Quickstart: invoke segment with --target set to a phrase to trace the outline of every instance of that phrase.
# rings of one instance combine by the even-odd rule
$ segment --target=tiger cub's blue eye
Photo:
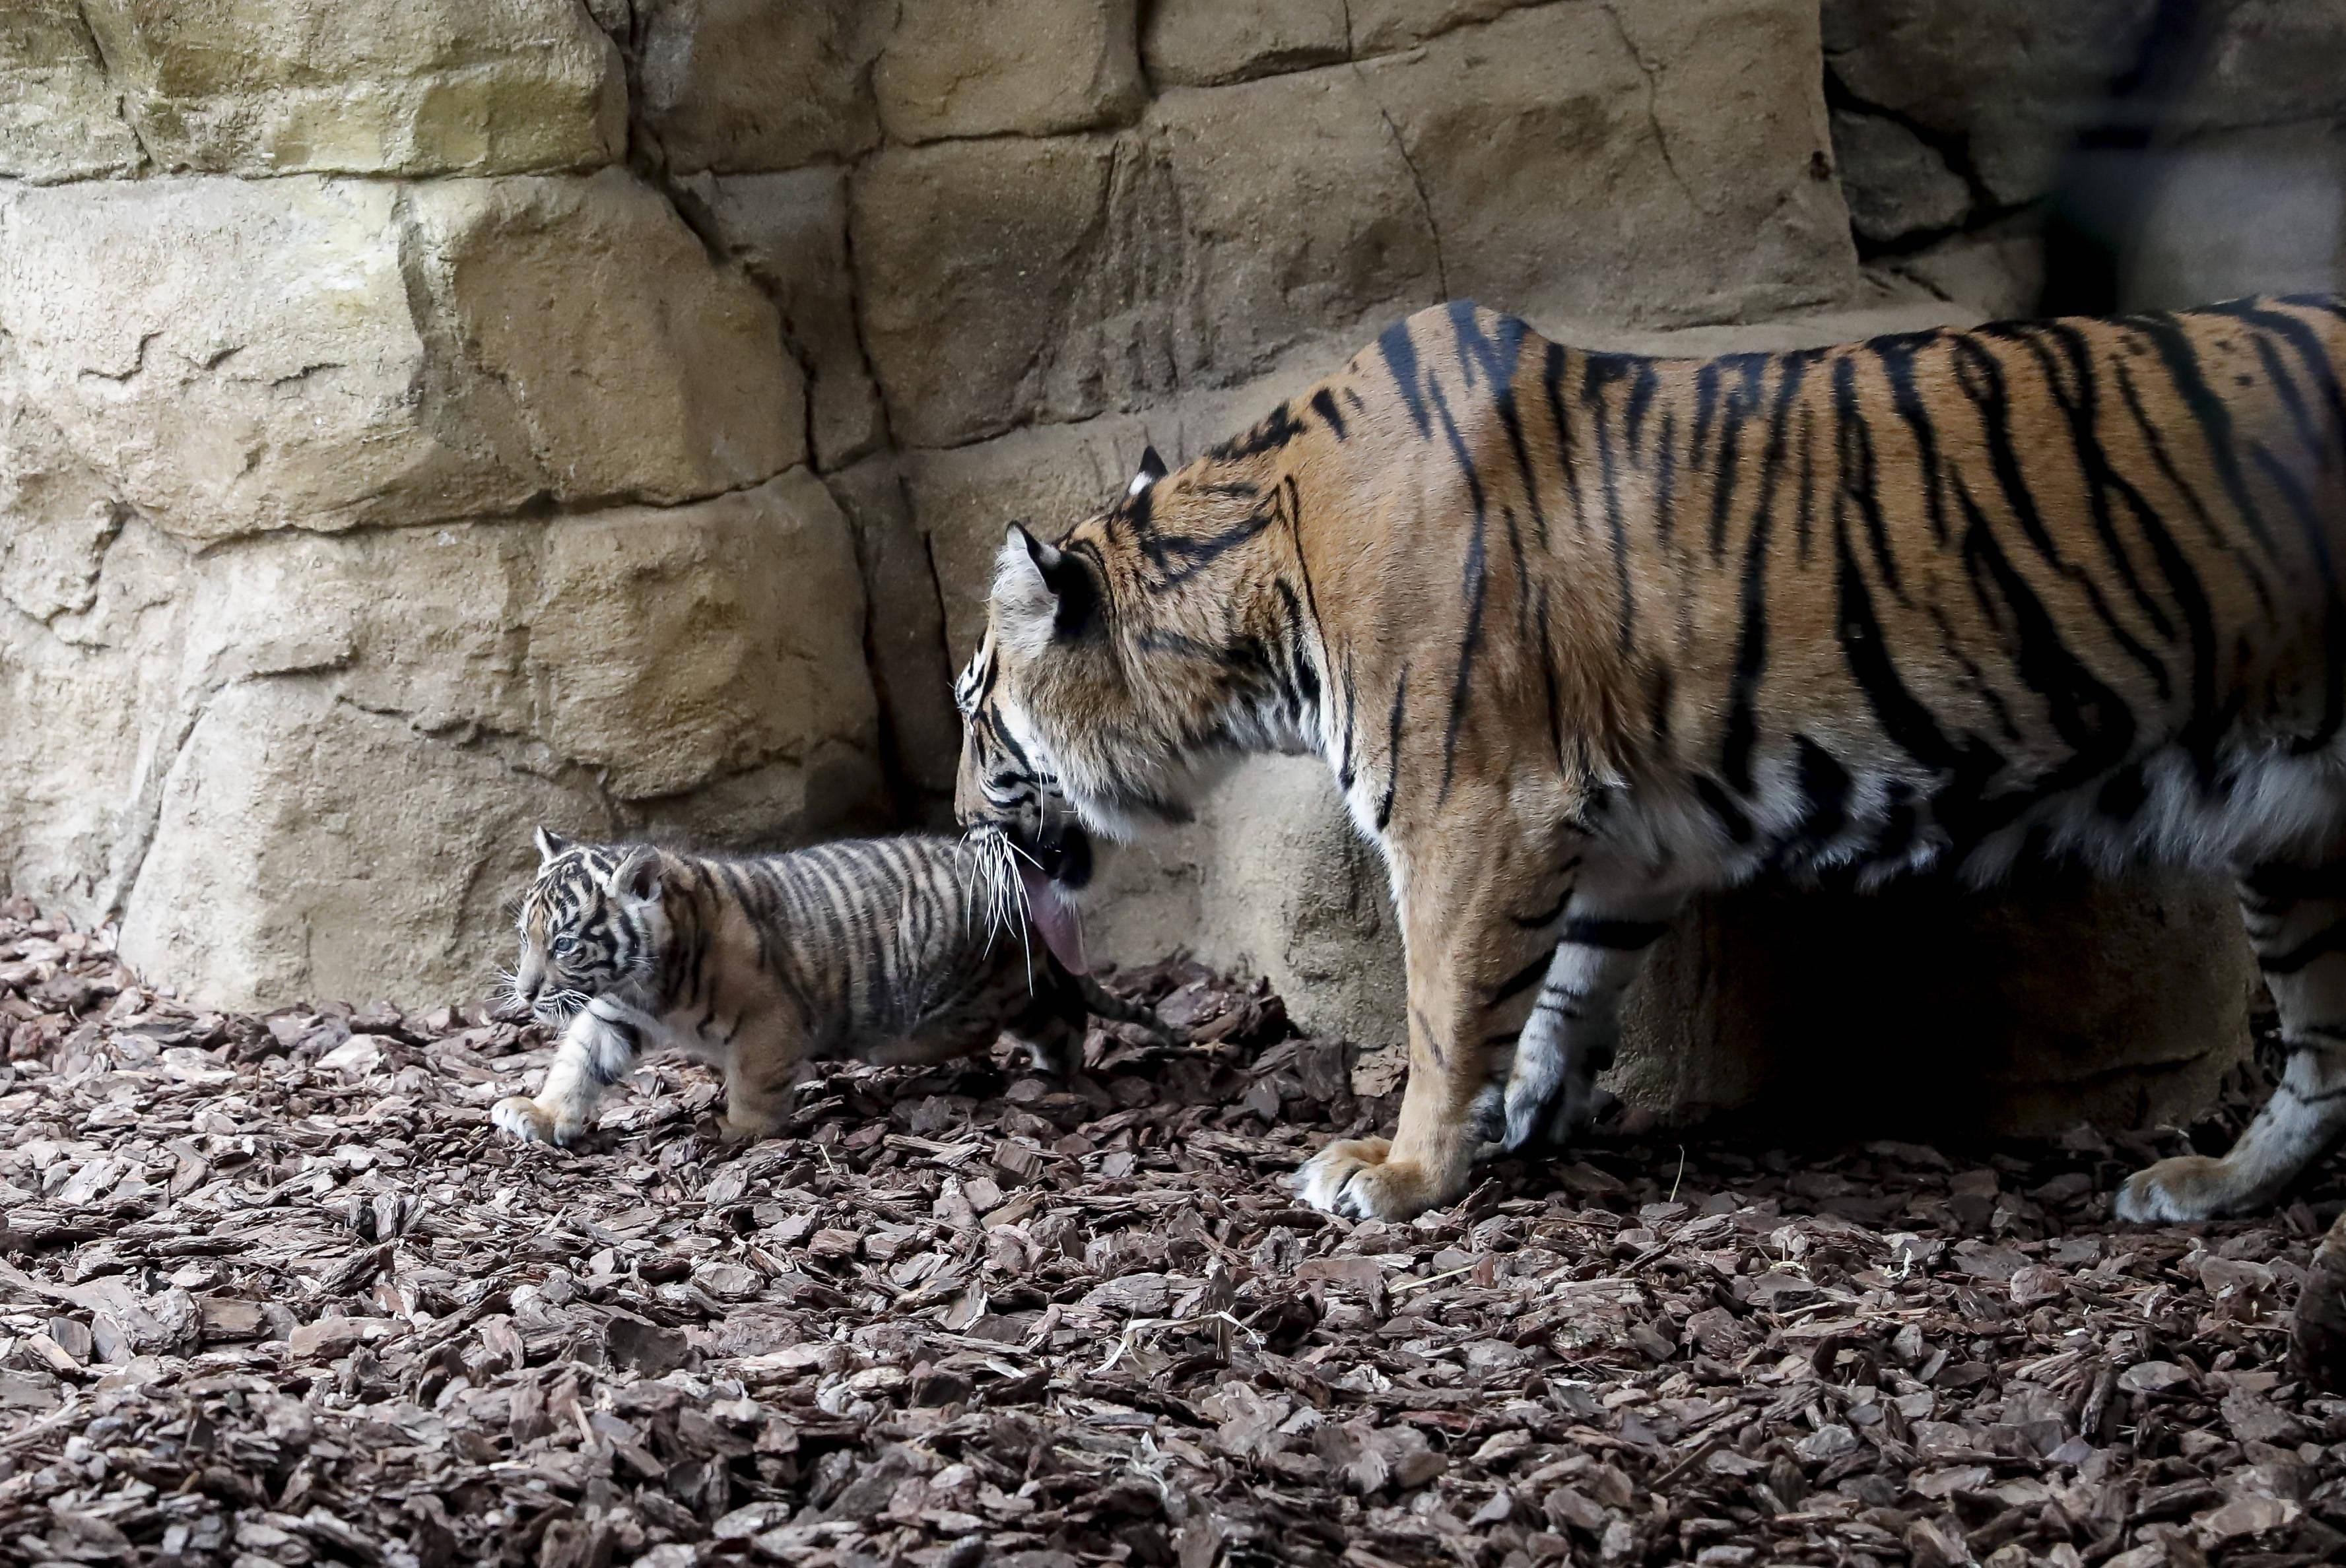
[[[551,946],[552,954],[557,958],[567,958],[577,951],[579,945],[575,938],[565,936],[555,940]]]

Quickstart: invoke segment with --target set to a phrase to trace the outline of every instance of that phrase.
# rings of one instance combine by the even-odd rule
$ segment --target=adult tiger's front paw
[[[2193,1154],[2162,1160],[2129,1177],[2118,1191],[2114,1207],[2118,1218],[2130,1223],[2144,1224],[2192,1222],[2215,1217],[2228,1212],[2233,1200],[2234,1171],[2221,1159]]]
[[[566,1146],[584,1131],[584,1119],[562,1118],[528,1096],[516,1095],[499,1100],[491,1111],[492,1123],[505,1133],[524,1141]]]
[[[1357,1218],[1403,1221],[1457,1198],[1464,1184],[1455,1180],[1445,1182],[1423,1166],[1391,1158],[1391,1141],[1381,1137],[1331,1142],[1302,1166],[1293,1180],[1296,1196],[1312,1207]]]

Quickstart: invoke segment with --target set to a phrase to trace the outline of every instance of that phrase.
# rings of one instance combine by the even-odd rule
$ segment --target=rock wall
[[[479,990],[505,947],[496,911],[527,869],[529,822],[750,846],[937,815],[952,784],[951,667],[974,639],[989,556],[1005,518],[1064,522],[1118,485],[1148,441],[1178,457],[1307,383],[1393,316],[1451,296],[1476,296],[1584,343],[1696,351],[1799,343],[2030,307],[2057,226],[2077,111],[2141,50],[2153,5],[1819,0],[27,0],[0,17],[0,881],[85,917],[121,916],[127,951],[157,976],[218,1001],[265,1004],[298,992],[413,999]],[[1374,1042],[1394,1034],[1400,975],[1381,882],[1310,769],[1269,764],[1235,783],[1204,826],[1121,859],[1100,937],[1129,956],[1179,944],[1270,972],[1311,1021]],[[2239,1],[2207,6],[2217,44],[2151,218],[2136,224],[2129,300],[2338,275],[2337,212],[2320,221],[2346,74],[2331,10]],[[1765,1016],[1699,963],[1664,962],[1651,1018],[1725,1017],[1712,1066],[1655,1028],[1657,1098],[1748,1098],[1734,1018]],[[2242,166],[2297,181],[2285,234],[2239,221]],[[2205,988],[2164,1011],[2180,1032],[2244,989],[2229,948]],[[1723,904],[1682,933],[1690,953],[1741,920]],[[2116,915],[2095,905],[2067,914],[2083,952]],[[1815,907],[1820,970],[1851,912]]]
[[[809,376],[785,334],[780,291],[712,250],[659,182],[631,168],[627,57],[593,13],[562,0],[473,6],[381,0],[204,5],[35,0],[0,24],[0,719],[13,741],[0,763],[0,879],[81,915],[123,917],[125,950],[159,977],[220,1002],[267,1003],[306,992],[412,997],[484,990],[504,944],[498,911],[529,865],[534,820],[594,831],[668,830],[724,843],[790,839],[888,814],[878,702],[867,668],[865,604],[854,529],[814,470]]]
[[[2169,308],[2261,291],[2334,290],[2346,279],[2346,7],[2292,0],[2076,0],[2054,6],[2023,0],[1823,0],[1825,83],[1842,181],[1862,252],[1883,270],[2002,316],[2035,312],[2050,277],[2054,309]]]

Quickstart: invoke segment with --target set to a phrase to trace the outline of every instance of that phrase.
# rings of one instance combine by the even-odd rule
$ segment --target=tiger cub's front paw
[[[530,1097],[516,1095],[498,1101],[490,1112],[493,1124],[507,1134],[524,1141],[565,1145],[574,1141],[584,1129],[583,1119],[559,1117]]]

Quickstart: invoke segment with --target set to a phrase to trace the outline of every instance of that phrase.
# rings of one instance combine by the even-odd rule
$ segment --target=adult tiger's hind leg
[[[1596,1075],[1611,1064],[1618,1037],[1619,1002],[1643,966],[1647,952],[1683,903],[1681,896],[1652,890],[1633,871],[1592,865],[1586,867],[1551,928],[1558,937],[1556,950],[1516,1046],[1504,1093],[1504,1144],[1513,1151],[1541,1142],[1561,1148],[1600,1115],[1609,1098],[1596,1084]]]
[[[2129,1178],[2116,1198],[2117,1216],[2134,1222],[2191,1221],[2250,1211],[2267,1206],[2346,1128],[2346,860],[2317,867],[2264,866],[2240,878],[2239,893],[2249,937],[2277,1005],[2287,1061],[2271,1097],[2222,1159],[2194,1155],[2165,1159]]]

